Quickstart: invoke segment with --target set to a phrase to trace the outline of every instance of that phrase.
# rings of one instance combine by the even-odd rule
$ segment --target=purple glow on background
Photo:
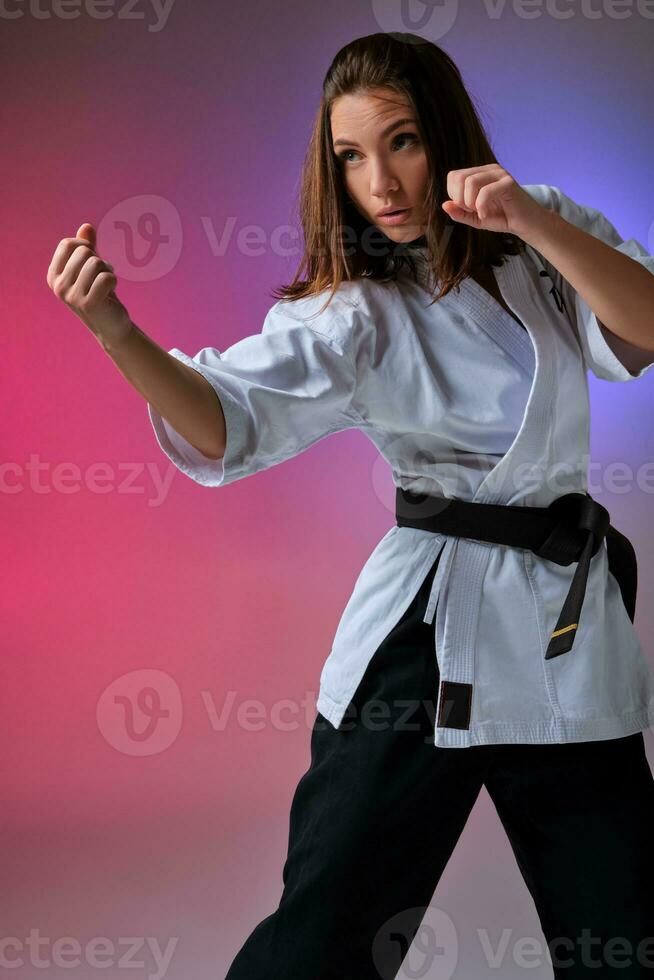
[[[82,947],[102,935],[115,944],[115,959],[102,978],[122,977],[120,936],[178,938],[166,978],[221,978],[247,936],[280,899],[291,797],[309,762],[309,737],[320,675],[338,620],[363,563],[394,520],[392,475],[381,468],[371,444],[358,432],[340,433],[285,464],[221,490],[202,488],[177,471],[158,448],[143,402],[80,323],[50,292],[44,277],[55,245],[88,220],[99,229],[98,250],[119,272],[118,292],[135,322],[164,348],[224,347],[261,328],[273,286],[291,281],[297,258],[270,247],[271,236],[293,221],[301,165],[324,73],[337,50],[350,39],[379,30],[410,30],[397,3],[174,4],[160,30],[154,8],[141,2],[123,19],[118,4],[100,21],[80,2],[76,19],[65,19],[43,0],[39,8],[14,2],[21,16],[3,17],[5,195],[2,271],[6,363],[3,418],[5,579],[3,605],[4,850],[5,936],[74,937]],[[494,18],[483,3],[460,10],[445,34],[436,25],[452,4],[434,5],[435,26],[421,31],[453,55],[481,111],[499,160],[521,183],[549,183],[604,211],[622,233],[654,249],[650,78],[654,22],[633,9],[625,19],[612,18],[597,1],[593,19],[571,3],[573,17],[522,17],[510,3]],[[460,976],[486,976],[488,968],[476,930],[542,938],[537,916],[494,809],[484,790],[433,899],[456,923]],[[170,745],[143,757],[120,750],[98,720],[103,691],[119,677],[141,669],[166,672],[179,692],[181,707]],[[641,467],[653,458],[652,376],[631,384],[610,384],[591,378],[593,461]],[[615,524],[635,542],[639,561],[637,630],[652,659],[652,493],[631,486],[627,493],[596,492]],[[109,213],[137,221],[141,197],[174,229],[151,266],[130,266],[109,230]],[[250,256],[236,238],[250,224],[262,229],[266,244]],[[263,705],[264,724],[238,722],[237,711],[250,698]],[[154,959],[144,946],[130,977],[155,975]],[[270,711],[287,700],[306,707],[271,724]],[[212,251],[211,230],[229,238],[223,255]],[[502,980],[523,977],[524,970],[507,958]],[[25,949],[16,978],[36,976]],[[47,977],[70,976],[70,968],[52,965]],[[530,972],[532,980],[551,976],[546,963]],[[96,976],[83,957],[75,976]]]

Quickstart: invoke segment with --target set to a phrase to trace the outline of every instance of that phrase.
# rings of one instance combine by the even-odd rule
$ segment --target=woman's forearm
[[[182,436],[197,449],[209,458],[218,459],[224,455],[226,436],[225,419],[219,399],[209,382],[198,372],[170,354],[144,333],[136,324],[128,335],[115,346],[103,344],[103,348],[120,372],[138,393]]]
[[[647,351],[654,351],[654,275],[636,260],[567,221],[554,211],[542,208],[539,218],[523,239],[541,253],[561,274],[585,301],[602,325],[623,341]]]

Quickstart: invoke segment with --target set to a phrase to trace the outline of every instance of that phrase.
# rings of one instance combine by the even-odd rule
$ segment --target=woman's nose
[[[371,194],[375,197],[380,198],[383,202],[380,207],[387,202],[389,197],[396,193],[399,183],[397,179],[389,167],[382,163],[372,164],[372,169],[370,185]]]

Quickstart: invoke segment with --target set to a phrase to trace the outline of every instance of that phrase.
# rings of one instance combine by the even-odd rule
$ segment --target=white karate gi
[[[221,487],[295,456],[330,433],[358,427],[391,465],[394,484],[404,489],[483,502],[545,506],[563,493],[588,491],[589,409],[587,370],[607,381],[627,381],[644,376],[654,362],[654,353],[625,344],[600,325],[583,298],[530,246],[524,256],[509,256],[495,272],[502,295],[526,331],[473,278],[430,307],[423,250],[419,250],[421,281],[415,284],[406,272],[389,286],[364,277],[342,285],[325,313],[309,320],[324,304],[328,293],[294,302],[277,301],[266,316],[261,334],[246,337],[225,350],[205,347],[192,358],[175,347],[169,352],[201,373],[213,385],[225,413],[227,438],[224,458],[215,462],[196,450],[148,404],[148,410],[159,445],[180,470],[203,486]],[[615,738],[642,730],[654,722],[654,678],[608,563],[605,540],[591,562],[580,620],[571,651],[548,661],[543,658],[577,564],[561,566],[521,549],[392,525],[362,568],[341,618],[321,674],[317,709],[335,726],[339,724],[376,649],[404,613],[443,548],[424,620],[434,624],[435,651],[441,680],[472,684],[471,718],[467,730],[435,726],[434,745],[458,748],[487,743],[550,743]],[[600,211],[574,202],[557,187],[522,185],[537,201],[637,261],[654,274],[654,259],[636,239],[624,240]]]

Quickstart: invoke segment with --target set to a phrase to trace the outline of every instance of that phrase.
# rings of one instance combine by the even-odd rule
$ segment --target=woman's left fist
[[[528,231],[538,219],[543,209],[514,179],[503,167],[494,163],[481,166],[448,171],[446,188],[450,199],[443,202],[442,207],[453,220],[477,229],[520,236]]]

